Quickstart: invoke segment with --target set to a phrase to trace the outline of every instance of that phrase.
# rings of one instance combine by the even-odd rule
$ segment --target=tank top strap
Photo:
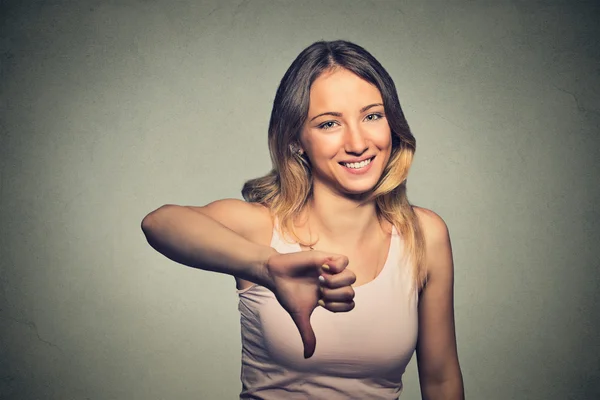
[[[298,247],[297,249],[298,244],[294,242],[290,242],[284,239],[282,235],[278,219],[275,217],[274,225],[271,242],[271,247],[281,253],[285,253],[298,252]]]

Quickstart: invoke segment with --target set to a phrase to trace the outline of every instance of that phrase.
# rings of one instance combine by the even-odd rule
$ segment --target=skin
[[[269,210],[262,206],[232,199],[220,200],[203,207],[164,206],[148,215],[141,224],[151,245],[171,259],[186,265],[233,275],[239,290],[260,283],[270,289],[295,322],[305,347],[305,358],[313,354],[316,343],[309,316],[318,305],[334,312],[348,312],[354,308],[354,287],[364,284],[375,278],[383,266],[390,243],[391,225],[378,220],[374,203],[360,204],[358,198],[376,185],[390,157],[392,146],[390,129],[386,119],[381,95],[377,88],[347,70],[339,68],[322,74],[311,86],[309,113],[298,143],[310,161],[313,174],[313,195],[303,215],[305,223],[298,227],[298,234],[312,242],[318,238],[313,250],[281,255],[270,247],[273,224]],[[443,220],[431,210],[414,207],[424,234],[426,246],[427,283],[419,295],[419,333],[416,351],[423,399],[464,399],[463,383],[457,356],[453,304],[453,262],[448,230]],[[359,175],[350,173],[341,162],[372,158],[368,171]]]

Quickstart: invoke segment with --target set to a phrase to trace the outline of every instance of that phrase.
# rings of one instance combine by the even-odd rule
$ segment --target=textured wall
[[[599,7],[592,2],[462,1],[180,1],[0,1],[1,33],[0,184],[0,397],[4,399],[230,399],[239,394],[240,340],[234,279],[176,265],[153,251],[145,242],[139,224],[144,214],[165,203],[202,204],[224,197],[238,197],[243,180],[265,173],[270,166],[266,145],[267,122],[278,81],[297,53],[315,40],[343,38],[357,42],[375,54],[395,79],[405,111],[419,145],[409,184],[411,201],[439,212],[450,226],[456,263],[456,312],[459,353],[469,399],[600,399],[600,211],[600,48]],[[418,398],[418,380],[412,363],[402,398]]]

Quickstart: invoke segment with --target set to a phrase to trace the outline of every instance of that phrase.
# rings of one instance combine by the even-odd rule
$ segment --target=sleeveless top
[[[378,276],[368,283],[355,287],[355,308],[348,312],[333,313],[321,307],[316,308],[311,317],[311,324],[316,336],[316,348],[313,356],[306,360],[303,356],[303,345],[298,331],[290,316],[281,306],[272,292],[263,286],[257,285],[238,291],[242,346],[241,390],[240,399],[324,399],[328,400],[345,399],[397,399],[402,390],[402,376],[416,346],[418,322],[417,315],[418,296],[412,285],[411,264],[403,258],[403,241],[394,227],[386,261]],[[298,244],[284,242],[275,228],[270,246],[282,253],[303,251]]]

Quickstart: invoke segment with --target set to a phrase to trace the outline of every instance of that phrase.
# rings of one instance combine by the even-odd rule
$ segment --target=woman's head
[[[301,155],[302,143],[301,136],[306,124],[310,103],[311,87],[319,77],[341,69],[349,71],[375,87],[379,91],[391,133],[392,146],[389,161],[385,167],[377,184],[366,198],[371,200],[398,187],[406,178],[415,148],[415,142],[402,111],[393,80],[377,60],[362,47],[346,41],[337,41],[329,42],[321,41],[313,44],[300,53],[286,72],[279,86],[274,102],[269,128],[269,146],[274,170],[279,176],[280,189],[284,198],[293,199],[305,203],[310,194],[313,179],[310,162],[306,154]]]

